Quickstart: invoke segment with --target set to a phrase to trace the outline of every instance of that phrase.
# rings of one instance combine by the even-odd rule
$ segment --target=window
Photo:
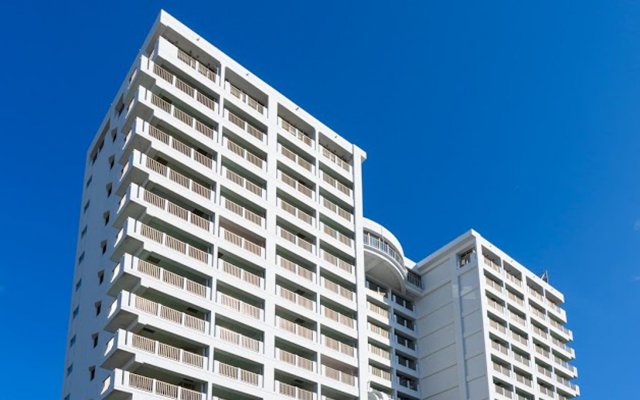
[[[97,159],[98,154],[97,152],[93,154],[91,161],[92,165],[95,164],[95,163]]]
[[[109,222],[110,218],[110,214],[107,210],[107,212],[103,213],[103,218],[105,227]]]
[[[69,343],[69,347],[73,347],[75,345],[76,339],[76,335],[73,335],[70,340]]]
[[[97,333],[93,333],[91,337],[92,337],[92,344],[93,348],[96,348],[98,346],[99,338],[99,334]]]
[[[86,234],[88,229],[88,225],[85,225],[81,232],[80,237],[83,238]]]
[[[100,245],[102,254],[105,254],[107,249],[107,241],[102,241]]]
[[[63,400],[70,400],[70,394],[67,394],[64,398]]]
[[[85,256],[85,252],[82,252],[78,258],[78,264],[82,263],[82,260],[83,262]]]
[[[115,163],[115,158],[113,155],[109,157],[108,161],[110,169],[112,169]]]
[[[115,128],[114,131],[113,129],[111,133],[112,141],[113,142],[115,142],[117,137],[117,131]]]
[[[102,270],[98,272],[98,282],[100,286],[104,281],[104,270]]]
[[[463,252],[458,255],[458,266],[461,268],[468,264],[472,261],[472,258],[474,253],[474,249],[470,249]]]
[[[96,316],[100,315],[102,302],[100,301],[99,301],[94,304],[95,310],[95,314]]]
[[[73,364],[72,364],[67,367],[66,372],[67,376],[68,376],[72,373],[73,369]]]
[[[75,291],[78,291],[80,288],[82,283],[82,279],[80,279],[76,282],[75,287]]]
[[[79,312],[79,306],[78,306],[73,310],[72,314],[72,318],[74,318],[74,319],[78,316]]]
[[[83,211],[85,214],[88,209],[90,205],[90,200],[87,200],[87,201],[83,207]]]
[[[96,367],[95,366],[91,366],[90,368],[89,366],[89,380],[92,381],[95,379],[96,369]]]
[[[111,197],[110,196],[112,193],[112,183],[108,183],[106,186],[107,197]]]
[[[86,183],[86,187],[89,187],[92,181],[92,176],[91,176],[87,179]]]

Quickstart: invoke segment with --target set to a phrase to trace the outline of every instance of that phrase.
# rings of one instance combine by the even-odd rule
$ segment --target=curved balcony
[[[402,248],[399,242],[392,233],[381,225],[371,220],[364,218],[364,237],[365,269],[367,276],[371,277],[377,281],[397,290],[404,291],[407,275]]]

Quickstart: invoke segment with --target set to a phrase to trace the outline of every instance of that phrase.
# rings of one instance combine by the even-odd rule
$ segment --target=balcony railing
[[[161,142],[186,156],[211,169],[213,168],[213,159],[178,140],[154,126],[149,125],[149,136]]]
[[[355,347],[325,335],[322,335],[322,342],[324,346],[328,348],[349,356],[351,357],[355,357],[356,351]]]
[[[235,125],[245,132],[259,140],[259,141],[264,142],[265,140],[266,133],[245,120],[236,114],[232,112],[225,108],[224,113],[229,122]]]
[[[303,338],[311,340],[315,340],[315,331],[289,320],[283,318],[276,315],[276,325],[280,328]]]
[[[404,267],[404,260],[399,251],[393,246],[385,240],[369,232],[364,232],[363,239],[365,247],[366,246],[374,248],[384,253],[396,261],[399,266]]]
[[[264,257],[264,247],[257,244],[239,235],[221,227],[220,229],[221,235],[225,240],[254,254],[260,257]]]
[[[322,311],[322,315],[331,320],[337,322],[342,325],[352,329],[355,327],[355,319],[325,306],[324,305],[321,307]]]
[[[485,279],[486,285],[492,288],[497,291],[497,292],[502,293],[502,285],[490,279],[485,277]]]
[[[201,63],[184,51],[180,49],[177,49],[177,58],[185,63],[213,82],[217,82],[218,76],[217,72],[206,66]]]
[[[139,227],[139,233],[143,236],[153,241],[196,260],[208,264],[209,262],[209,253],[192,246],[186,243],[149,226],[136,221],[136,223]]]
[[[237,312],[248,317],[261,320],[263,316],[263,310],[260,308],[245,302],[229,295],[217,291],[216,300],[217,304],[221,305]]]
[[[235,345],[258,353],[262,353],[262,347],[263,343],[260,341],[226,328],[219,326],[215,326],[215,337],[221,340]]]
[[[202,369],[206,367],[206,358],[201,355],[178,348],[159,341],[147,338],[130,332],[125,332],[125,343],[130,345],[135,348],[145,352],[153,354],[181,363],[191,366],[197,367]]]
[[[315,400],[315,393],[311,391],[303,389],[297,386],[292,385],[276,380],[275,383],[276,388],[276,392],[287,397],[296,399],[301,400]]]
[[[194,330],[201,332],[205,332],[206,323],[205,319],[201,319],[150,300],[132,294],[134,298],[133,306],[138,310],[143,312]]]
[[[303,221],[308,224],[313,224],[314,217],[310,214],[295,206],[287,202],[281,198],[278,198],[277,201],[281,209]]]
[[[324,171],[321,171],[321,177],[323,181],[327,183],[331,186],[335,188],[340,192],[346,195],[347,196],[351,197],[352,193],[352,189],[335,178],[331,176]]]
[[[381,336],[388,339],[390,336],[389,330],[387,329],[371,323],[372,322],[368,322],[368,327],[369,331],[379,336]]]
[[[281,361],[311,371],[315,371],[315,361],[303,357],[294,353],[289,352],[279,348],[276,348],[276,358]]]
[[[277,285],[276,288],[276,292],[278,296],[286,300],[294,303],[300,306],[309,310],[314,310],[315,306],[315,301],[314,301],[281,286]]]
[[[222,202],[225,208],[230,211],[240,216],[246,220],[252,223],[262,227],[264,226],[264,218],[256,213],[242,206],[223,196],[222,197]]]
[[[341,243],[349,247],[353,247],[353,239],[339,231],[335,229],[324,223],[321,223],[323,232],[327,234]]]
[[[308,171],[313,171],[313,164],[287,148],[279,144],[279,149],[281,154],[287,158],[303,168]]]
[[[280,170],[278,170],[278,173],[280,181],[293,188],[305,196],[313,199],[314,195],[314,191],[303,183],[293,178],[287,174]]]
[[[211,232],[211,223],[209,220],[197,215],[192,212],[177,205],[147,190],[140,188],[142,192],[142,197],[146,203],[161,209],[178,218],[206,231]]]
[[[493,349],[497,351],[506,356],[510,355],[509,354],[509,348],[497,342],[493,341],[491,343],[492,350]]]
[[[326,277],[321,277],[321,283],[323,287],[333,292],[350,301],[354,301],[355,293],[351,290],[350,290],[345,287],[325,278]]]
[[[205,298],[207,294],[207,286],[201,284],[177,274],[173,272],[169,271],[149,262],[135,258],[133,264],[136,270],[143,274],[156,279],[173,286],[186,291],[197,296]]]
[[[185,93],[189,96],[195,99],[206,107],[213,111],[217,110],[217,102],[213,99],[199,91],[176,76],[158,65],[159,64],[154,64],[153,70],[156,75],[173,85],[181,91]]]
[[[281,126],[283,130],[289,133],[308,146],[313,146],[313,141],[307,134],[284,119],[279,117],[280,126]]]
[[[155,395],[164,398],[186,400],[202,400],[206,399],[206,393],[199,392],[151,378],[126,371],[122,371],[123,385],[127,387],[135,389]]]
[[[283,268],[309,281],[315,281],[315,273],[305,268],[294,262],[282,257],[278,255],[276,258],[277,260],[277,264]]]
[[[214,365],[214,372],[220,374],[220,375],[243,383],[248,384],[255,386],[262,386],[262,375],[254,372],[215,360]]]
[[[496,393],[504,397],[504,398],[511,399],[513,398],[513,391],[512,391],[507,388],[501,386],[495,385],[494,384],[494,389]]]
[[[497,263],[491,259],[486,256],[483,257],[483,258],[485,265],[489,266],[490,268],[499,273],[501,271],[501,267],[500,264]]]
[[[322,149],[322,153],[324,157],[328,159],[341,168],[346,171],[349,172],[351,171],[351,166],[349,163],[338,156],[333,152],[327,148],[321,145]]]
[[[278,236],[309,252],[313,252],[315,247],[313,243],[279,226],[277,228],[278,232]]]
[[[221,259],[218,262],[219,269],[226,273],[252,285],[258,287],[263,287],[263,279],[258,275],[250,272],[240,267]]]
[[[493,367],[494,371],[496,371],[502,374],[507,376],[511,376],[511,370],[507,367],[501,364],[494,362],[493,363]]]
[[[146,92],[151,94],[151,103],[165,112],[173,116],[177,119],[210,139],[214,139],[215,135],[215,130],[203,122],[195,118],[186,112],[175,106],[154,93],[150,92]]]
[[[369,346],[369,352],[380,357],[385,359],[390,360],[390,353],[389,351],[369,343],[368,348]]]
[[[261,169],[265,168],[264,167],[264,160],[255,154],[238,144],[230,140],[225,136],[223,140],[226,148],[235,154],[245,159],[245,160]]]
[[[320,250],[323,259],[331,264],[348,273],[353,275],[354,266],[350,263],[322,249]]]
[[[374,313],[384,318],[384,319],[388,319],[389,315],[389,310],[385,308],[379,306],[370,302],[368,302],[368,309]]]
[[[232,95],[240,100],[261,114],[264,114],[265,106],[256,99],[229,82],[230,81],[226,81],[227,86],[229,91]]]
[[[355,386],[357,382],[357,377],[352,374],[330,367],[326,365],[322,365],[322,369],[323,375],[333,380],[341,382],[350,386]]]
[[[391,382],[391,373],[388,371],[370,365],[369,368],[370,368],[370,372],[372,375],[387,381]]]
[[[149,157],[146,157],[146,167],[152,171],[167,178],[173,182],[207,199],[212,199],[212,191],[211,189],[200,184],[168,167]]]
[[[256,184],[243,177],[237,173],[223,166],[224,175],[232,182],[246,189],[256,195],[262,198],[263,197],[264,189]]]
[[[339,206],[335,203],[323,196],[322,198],[322,202],[325,208],[327,208],[341,217],[351,222],[352,220],[353,215],[348,211]]]

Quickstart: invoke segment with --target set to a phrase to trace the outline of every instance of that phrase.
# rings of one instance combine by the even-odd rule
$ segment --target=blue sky
[[[58,399],[60,391],[85,150],[161,6],[337,131],[369,152],[364,168],[365,214],[388,227],[402,241],[407,255],[417,260],[472,227],[534,271],[549,269],[552,283],[566,294],[570,328],[574,330],[583,400],[638,399],[640,308],[640,34],[640,4],[630,1],[398,1],[246,2],[110,1],[98,7],[84,2],[22,1],[0,5],[0,29],[3,39],[0,81],[5,94],[0,100],[0,118],[4,151],[0,163],[4,183],[1,197],[3,261],[0,268],[1,357],[0,380],[4,399]]]

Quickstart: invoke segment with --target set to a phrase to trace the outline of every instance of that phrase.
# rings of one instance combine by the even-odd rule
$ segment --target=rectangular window
[[[99,338],[99,334],[97,333],[93,334],[92,335],[92,342],[93,348],[96,348],[98,346]]]
[[[88,209],[90,205],[90,200],[87,200],[87,201],[83,207],[83,211],[85,214]]]
[[[75,345],[76,339],[76,335],[73,335],[70,340],[69,342],[69,346],[72,347]]]
[[[82,284],[82,279],[80,279],[76,282],[75,289],[77,292],[80,288]]]
[[[83,238],[86,234],[88,229],[88,225],[85,225],[81,232],[80,237]]]
[[[73,364],[72,364],[68,366],[66,372],[67,376],[68,376],[72,373],[73,369]]]
[[[98,280],[100,286],[104,281],[104,270],[102,270],[98,272]]]
[[[100,301],[99,301],[94,304],[95,310],[95,312],[96,316],[100,315],[102,302]]]
[[[72,316],[74,319],[78,316],[79,312],[79,306],[78,306],[73,310],[72,315]]]
[[[89,187],[92,181],[92,176],[91,176],[87,179],[86,186],[87,187]]]
[[[82,260],[83,262],[85,256],[85,252],[82,252],[78,258],[78,264],[82,263]]]
[[[90,368],[89,366],[89,380],[92,381],[96,378],[95,377],[96,367],[95,366],[91,366]]]

